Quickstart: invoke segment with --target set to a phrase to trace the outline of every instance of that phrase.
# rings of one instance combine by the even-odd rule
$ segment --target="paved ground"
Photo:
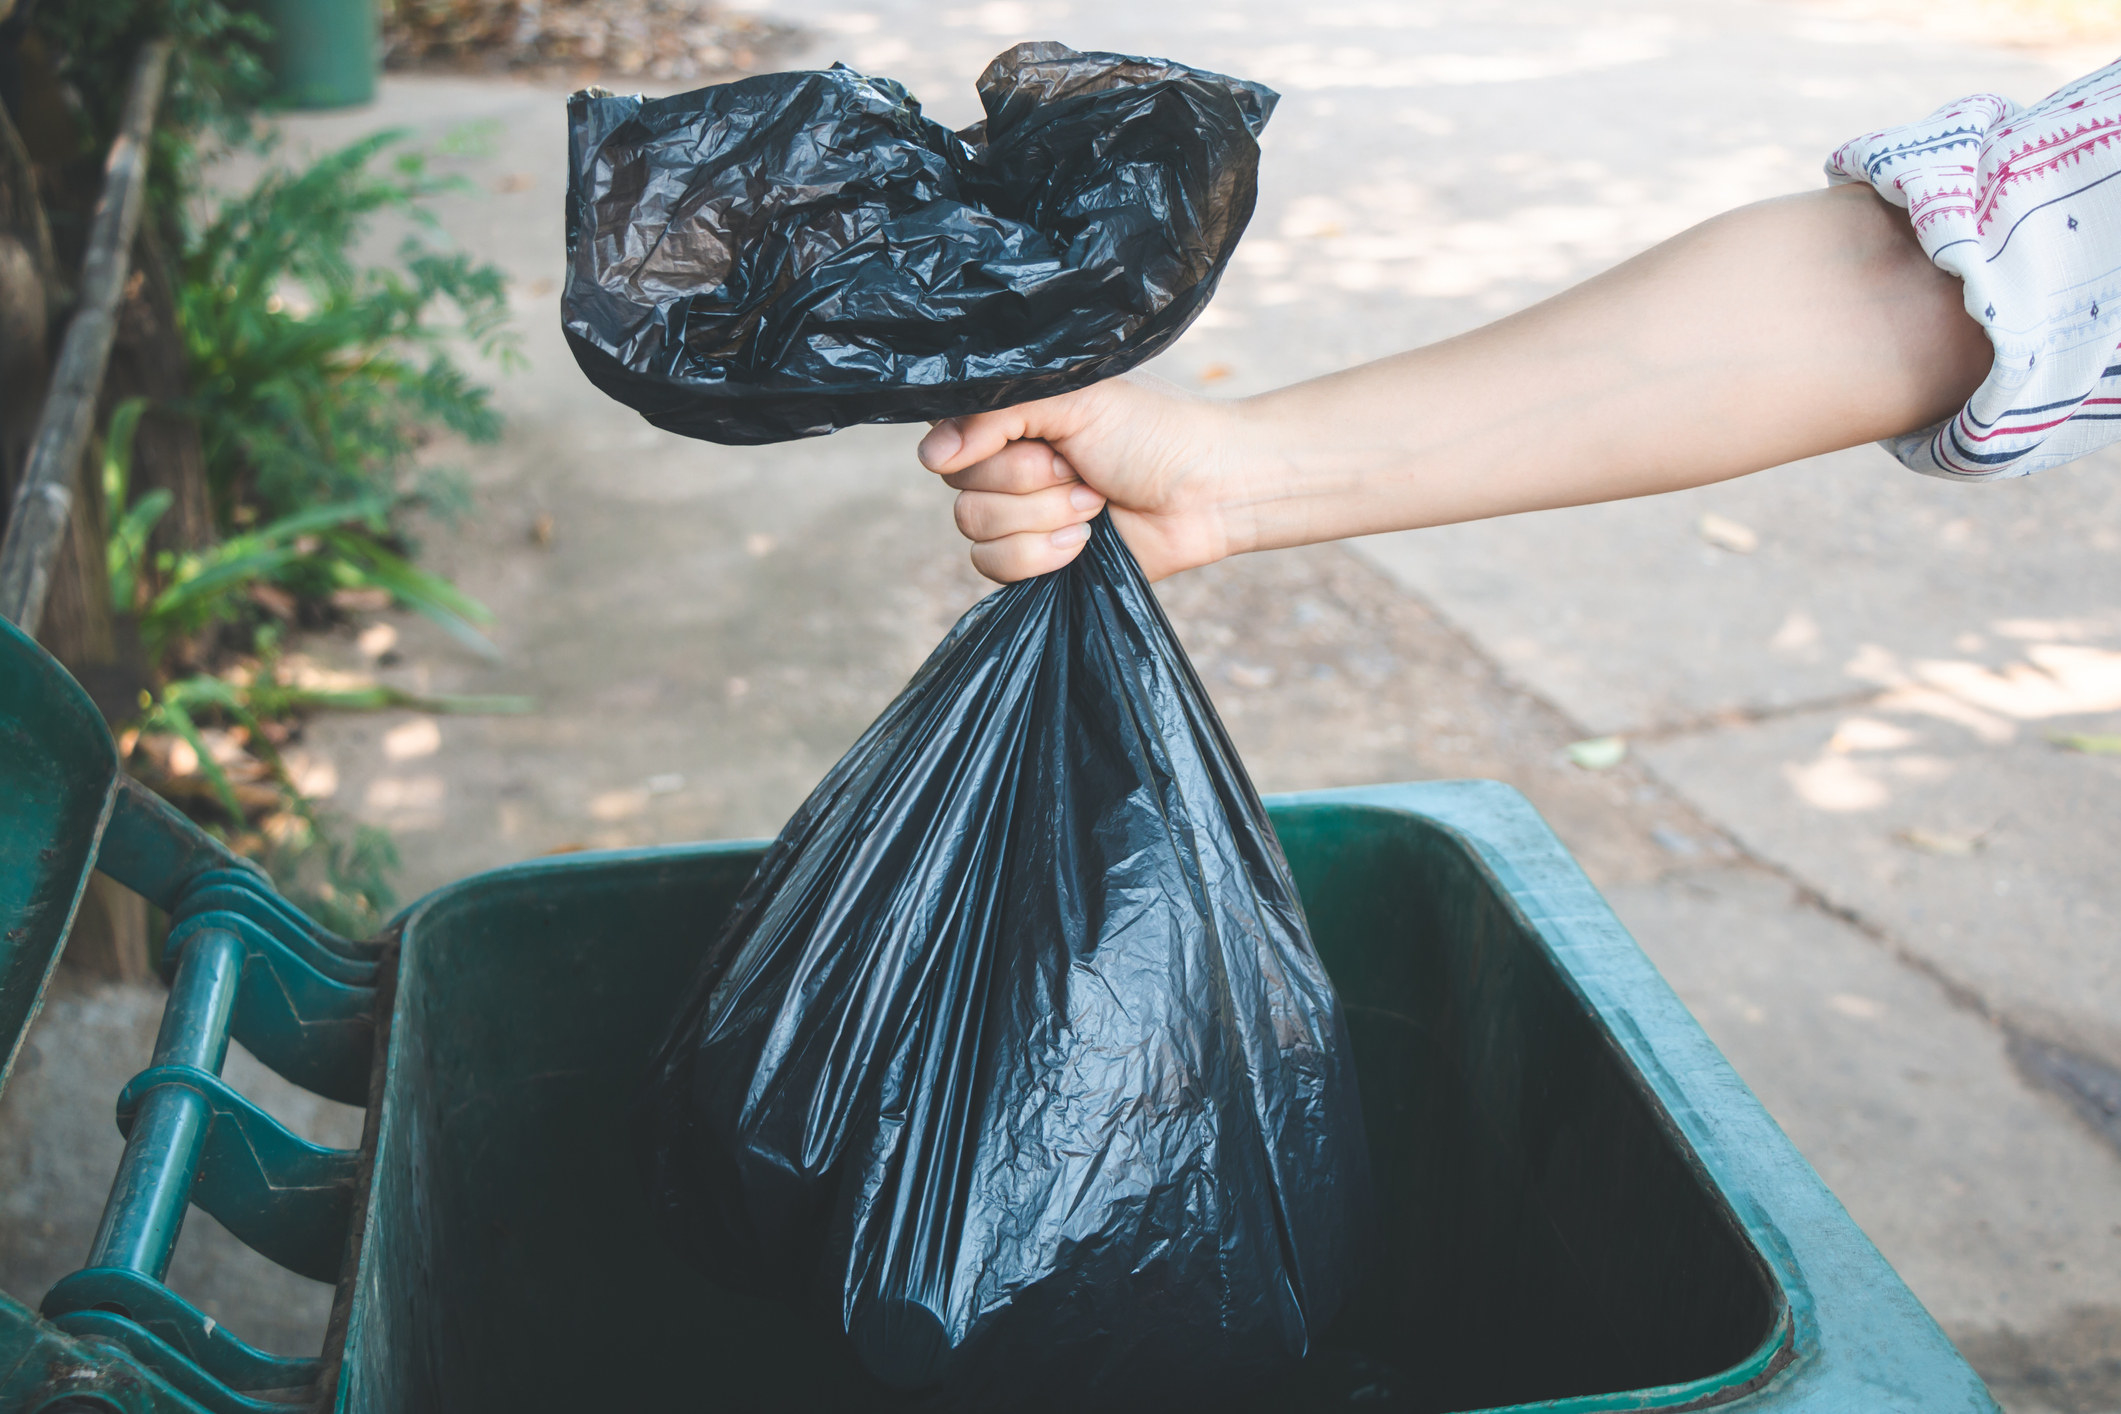
[[[1544,810],[1748,1081],[2016,1414],[2121,1411],[2121,1092],[2121,970],[2111,941],[2121,890],[2101,848],[2121,819],[2117,762],[2060,752],[2048,731],[2121,731],[2121,469],[2110,457],[2030,482],[1962,489],[1913,478],[1866,449],[1688,496],[1252,558],[1173,581],[1165,597],[1263,789],[1462,774],[1511,780]],[[912,465],[910,430],[879,427],[777,449],[714,449],[650,431],[581,381],[554,331],[562,155],[558,86],[410,78],[385,85],[386,116],[430,136],[482,124],[487,153],[460,164],[479,190],[444,213],[458,239],[514,270],[532,370],[504,385],[508,441],[469,459],[480,510],[434,553],[500,615],[501,662],[477,662],[411,621],[379,669],[408,684],[536,695],[540,712],[516,719],[346,718],[309,733],[309,766],[345,808],[399,832],[411,891],[549,848],[770,833],[979,590],[949,532],[946,496]],[[1268,133],[1261,210],[1211,315],[1161,362],[1166,376],[1234,395],[1447,334],[1526,303],[1727,205],[1815,184],[1822,153],[1844,137],[1982,87],[2030,99],[2100,57],[2000,51],[1827,10],[1740,2],[1309,6],[1299,27],[1261,0],[1194,6],[785,2],[774,8],[818,36],[802,63],[838,59],[906,79],[945,122],[971,120],[970,77],[1002,45],[1027,36],[1175,55],[1274,83],[1287,96]],[[79,1258],[116,1148],[103,1107],[152,1037],[151,998],[75,988],[39,1024],[40,1063],[0,1113],[0,1286],[28,1295]],[[222,1234],[192,1234],[179,1276],[231,1322],[297,1349],[321,1324],[321,1288],[254,1277]],[[1603,773],[1567,764],[1572,739],[1624,734],[1631,758]],[[1709,509],[1756,532],[1751,554],[1716,547],[1698,533]],[[334,141],[378,122],[371,112],[301,120],[302,141]],[[328,662],[369,664],[351,638],[315,646]]]

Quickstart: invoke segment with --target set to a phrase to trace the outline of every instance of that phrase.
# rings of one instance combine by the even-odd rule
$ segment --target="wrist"
[[[1218,408],[1212,472],[1208,481],[1209,506],[1208,515],[1222,558],[1264,549],[1256,488],[1261,478],[1255,462],[1255,432],[1247,400],[1222,403]]]
[[[1110,484],[1110,502],[1116,522],[1152,581],[1254,549],[1255,534],[1246,508],[1243,421],[1238,404],[1177,389],[1152,376],[1136,374],[1107,385],[1115,444],[1106,450],[1113,464],[1128,466],[1131,485]]]
[[[1197,405],[1205,417],[1196,445],[1202,448],[1196,493],[1200,500],[1196,517],[1204,529],[1203,539],[1209,553],[1203,564],[1268,547],[1263,545],[1258,490],[1262,478],[1256,460],[1258,430],[1250,400],[1201,400]]]
[[[1287,548],[1333,537],[1333,532],[1321,528],[1326,519],[1322,497],[1333,497],[1330,470],[1320,465],[1316,440],[1301,410],[1283,389],[1224,404],[1225,417],[1219,440],[1223,453],[1215,482],[1215,515],[1230,554]]]

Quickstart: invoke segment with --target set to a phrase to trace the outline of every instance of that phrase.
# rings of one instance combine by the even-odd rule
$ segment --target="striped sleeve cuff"
[[[2121,167],[2121,62],[2074,82],[2028,109],[1984,93],[1946,106],[1919,123],[1864,135],[1836,150],[1825,167],[1832,183],[1864,182],[1907,211],[1926,254],[1964,283],[1966,309],[1986,331],[1996,351],[1990,373],[1959,413],[1937,426],[1883,444],[1903,465],[1954,480],[2020,476],[2077,459],[2121,434]]]

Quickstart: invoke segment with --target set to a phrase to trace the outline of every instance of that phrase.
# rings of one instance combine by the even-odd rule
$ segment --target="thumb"
[[[939,474],[950,474],[994,455],[1010,442],[1027,436],[1026,421],[1020,408],[997,411],[938,421],[919,444],[917,455],[926,468]]]
[[[1013,441],[1032,439],[1056,441],[1079,430],[1085,418],[1085,399],[1103,384],[1087,389],[994,411],[937,421],[918,448],[919,460],[931,471],[947,476],[997,454]]]

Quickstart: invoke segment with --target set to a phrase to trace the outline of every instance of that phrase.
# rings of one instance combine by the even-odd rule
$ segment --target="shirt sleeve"
[[[2024,108],[1989,93],[1961,99],[1920,122],[1861,136],[1833,153],[1825,168],[1833,184],[1863,182],[1906,211],[1930,260],[1963,281],[1966,310],[1983,326],[1996,351],[1990,372],[1959,413],[1937,426],[1881,444],[1908,468],[1956,480],[2020,476],[2068,462],[2121,437],[2121,157],[2121,61]]]

